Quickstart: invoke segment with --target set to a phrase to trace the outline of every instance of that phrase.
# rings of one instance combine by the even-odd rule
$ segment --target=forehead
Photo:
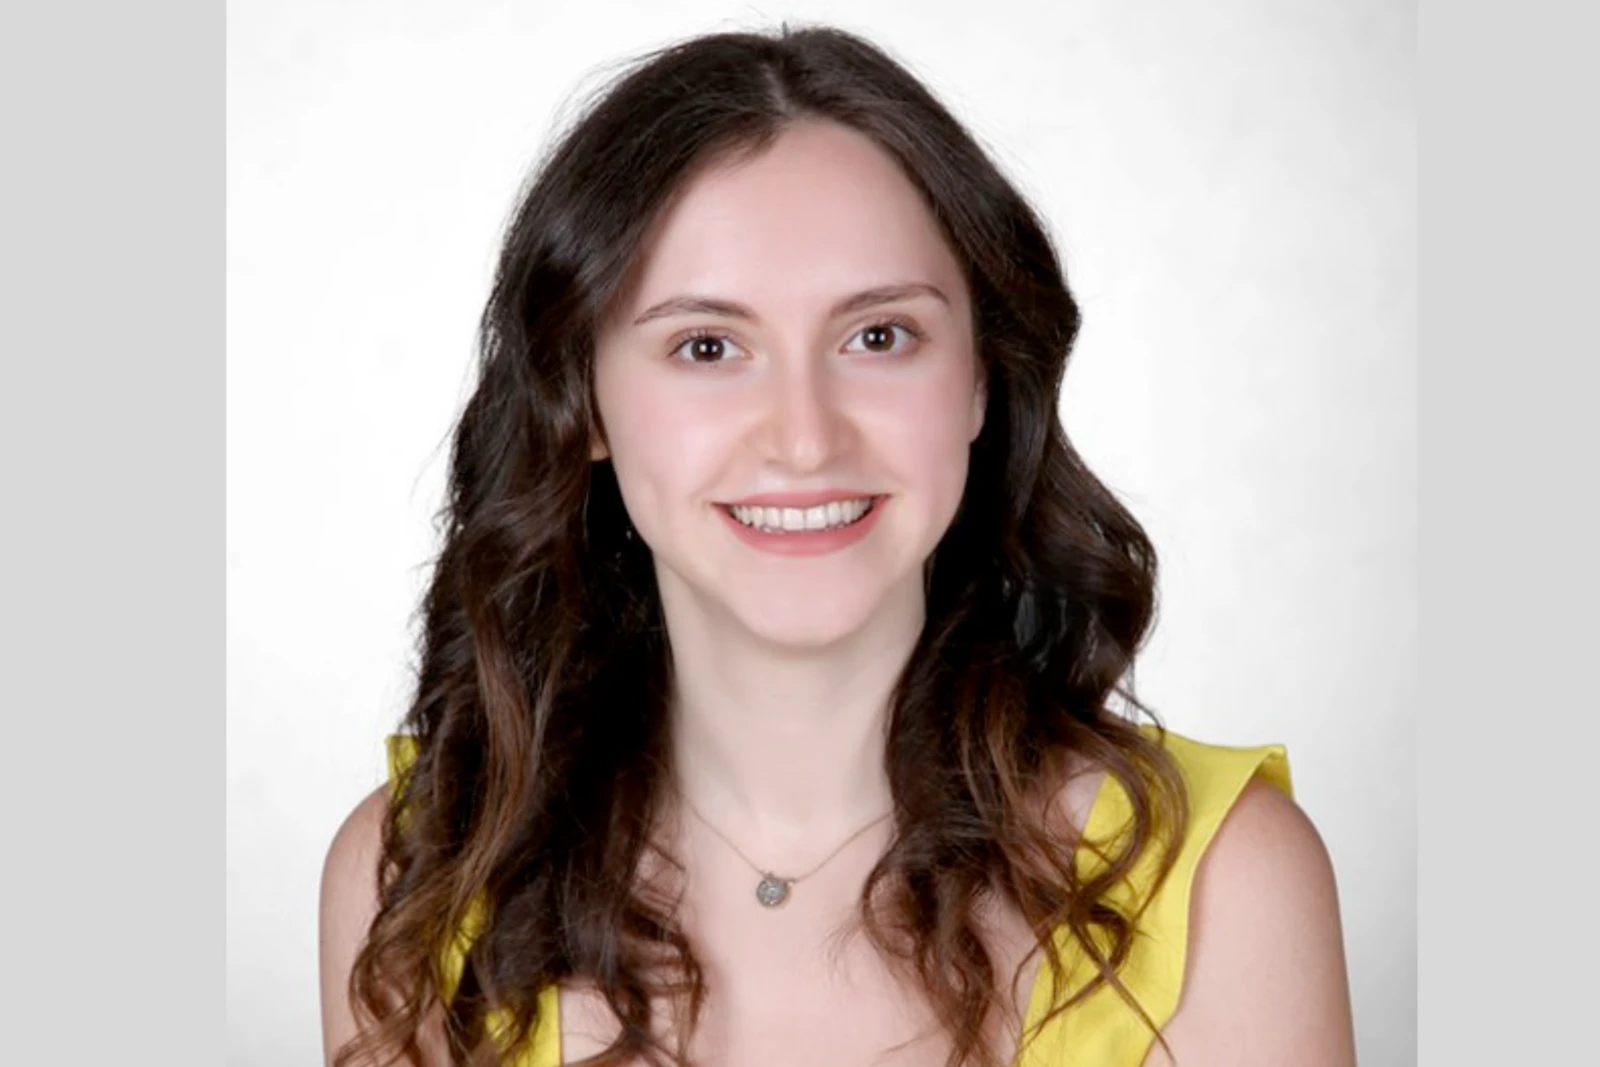
[[[921,195],[893,159],[866,136],[833,123],[807,122],[789,127],[760,154],[715,164],[691,179],[655,227],[642,252],[627,306],[634,311],[687,290],[748,301],[758,308],[781,305],[797,309],[830,306],[843,292],[891,283],[925,281],[937,285],[955,299],[964,295],[961,269]]]

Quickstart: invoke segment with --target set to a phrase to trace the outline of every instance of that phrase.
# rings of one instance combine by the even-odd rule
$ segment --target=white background
[[[525,173],[555,126],[625,57],[692,33],[823,19],[866,33],[906,62],[964,119],[1052,226],[1086,319],[1062,405],[1070,436],[1153,535],[1164,566],[1160,623],[1138,673],[1139,692],[1175,730],[1217,743],[1286,742],[1301,802],[1321,828],[1340,878],[1362,1067],[1415,1063],[1416,341],[1416,37],[1413,5],[1375,0],[1080,0],[1062,5],[894,3],[868,0],[839,4],[356,2],[233,0],[228,4],[228,1062],[239,1067],[317,1063],[316,895],[321,858],[342,815],[382,778],[382,744],[409,697],[413,612],[427,574],[450,426],[469,389],[473,337],[501,230]]]

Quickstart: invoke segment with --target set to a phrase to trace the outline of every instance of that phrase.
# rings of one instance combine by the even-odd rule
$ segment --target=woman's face
[[[954,518],[966,482],[969,445],[981,429],[984,405],[964,275],[919,194],[891,158],[866,137],[838,125],[810,122],[791,127],[760,155],[707,169],[690,182],[651,233],[630,286],[597,338],[595,391],[608,447],[596,444],[595,457],[611,457],[628,514],[653,555],[666,604],[693,603],[719,626],[731,622],[777,645],[823,647],[862,629],[881,611],[922,610],[922,567]],[[848,522],[868,500],[872,508],[855,523]]]

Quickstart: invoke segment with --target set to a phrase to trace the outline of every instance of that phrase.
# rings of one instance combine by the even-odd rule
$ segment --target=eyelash
[[[668,359],[696,366],[713,367],[728,361],[724,358],[708,362],[679,357],[685,346],[705,340],[733,341],[729,335],[710,329],[697,329],[676,338],[671,342]],[[887,318],[869,323],[853,334],[852,340],[871,329],[897,328],[903,331],[914,341],[924,340],[924,334],[909,321],[895,315]],[[890,356],[898,354],[894,352],[868,354]]]

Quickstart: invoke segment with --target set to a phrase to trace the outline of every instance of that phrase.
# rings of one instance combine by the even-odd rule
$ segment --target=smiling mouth
[[[854,525],[871,513],[883,497],[873,496],[840,501],[806,508],[717,504],[740,524],[758,532],[774,534],[799,534],[836,531]]]

